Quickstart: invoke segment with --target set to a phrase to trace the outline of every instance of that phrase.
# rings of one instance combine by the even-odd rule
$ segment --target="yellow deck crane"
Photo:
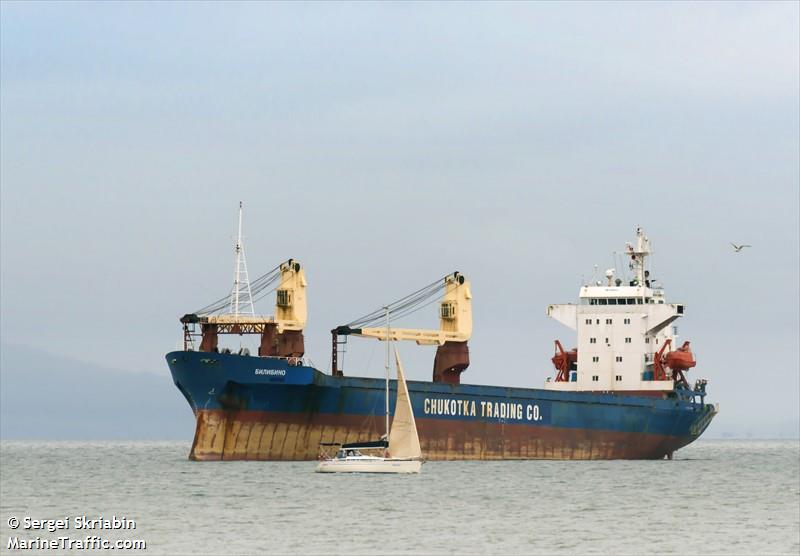
[[[199,351],[218,351],[218,334],[260,334],[261,338],[258,355],[264,357],[268,356],[294,358],[301,358],[304,354],[304,339],[303,332],[307,319],[306,281],[303,267],[298,260],[290,259],[250,283],[245,278],[246,288],[236,280],[231,294],[181,318],[184,328],[184,349],[192,349],[194,336],[202,336]],[[252,303],[274,291],[276,295],[275,316],[254,315]],[[201,334],[195,333],[195,324],[200,324]]]
[[[458,384],[460,380],[460,375],[469,365],[469,353],[467,344],[472,332],[472,316],[470,283],[462,273],[454,272],[387,306],[332,330],[332,372],[334,376],[342,376],[343,372],[339,365],[339,346],[350,336],[370,337],[386,342],[387,337],[393,341],[414,341],[419,345],[438,345],[433,367],[433,381]],[[434,302],[440,297],[439,310],[440,326],[438,330],[396,328],[389,326],[378,327],[373,326],[384,321],[387,310],[392,321],[412,313]]]

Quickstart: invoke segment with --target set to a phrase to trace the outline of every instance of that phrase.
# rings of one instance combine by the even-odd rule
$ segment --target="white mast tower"
[[[238,233],[235,245],[235,261],[234,284],[231,292],[230,305],[230,312],[236,316],[244,314],[254,315],[254,309],[242,238],[242,224],[243,204],[240,200],[239,206],[238,221]]]

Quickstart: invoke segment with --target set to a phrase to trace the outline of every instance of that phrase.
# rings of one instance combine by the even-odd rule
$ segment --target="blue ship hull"
[[[628,395],[409,381],[408,386],[424,456],[429,459],[657,459],[671,456],[674,451],[698,438],[717,412],[699,393],[681,389],[657,395]],[[166,356],[175,384],[189,402],[198,422],[190,458],[200,460],[240,459],[253,460],[316,460],[319,442],[351,442],[377,439],[384,431],[385,380],[381,379],[331,376],[307,366],[292,366],[287,359],[253,357],[205,352],[175,351]],[[390,403],[393,408],[396,385],[390,382]]]

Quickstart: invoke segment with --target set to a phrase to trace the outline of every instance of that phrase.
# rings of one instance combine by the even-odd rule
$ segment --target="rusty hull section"
[[[416,419],[424,458],[431,460],[479,460],[524,459],[584,460],[597,459],[661,459],[694,440],[695,436],[681,437],[657,434],[543,427],[477,421],[473,422]],[[383,427],[382,418],[341,415],[324,417],[325,423],[303,414],[250,411],[198,410],[197,429],[189,459],[201,461],[234,460],[314,460],[318,458],[320,442],[350,442],[373,440],[380,435]]]

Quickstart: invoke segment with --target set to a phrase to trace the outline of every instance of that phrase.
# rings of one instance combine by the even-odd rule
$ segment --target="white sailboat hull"
[[[406,460],[386,458],[346,458],[344,459],[334,459],[321,461],[316,468],[316,472],[323,473],[393,473],[397,474],[420,473],[422,462],[419,460]]]

